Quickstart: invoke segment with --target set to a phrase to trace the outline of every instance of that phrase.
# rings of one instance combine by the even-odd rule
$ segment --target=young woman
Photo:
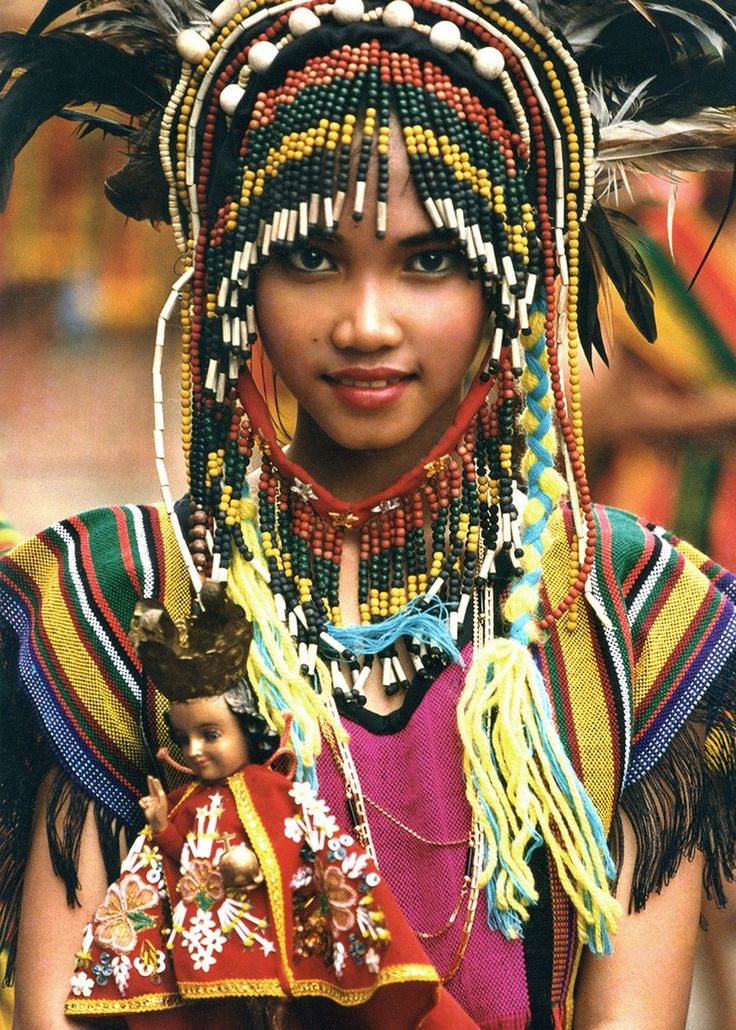
[[[611,250],[611,225],[593,201],[596,131],[576,55],[522,3],[405,2],[266,5],[227,0],[210,13],[194,3],[124,16],[86,10],[69,28],[39,35],[67,4],[48,5],[29,38],[5,39],[6,64],[27,68],[3,101],[20,124],[34,76],[62,55],[81,61],[72,82],[58,69],[52,106],[104,98],[137,118],[132,166],[107,184],[111,198],[132,211],[141,179],[161,198],[160,159],[167,189],[165,208],[180,242],[183,270],[161,315],[158,344],[179,297],[183,331],[183,434],[190,482],[189,500],[175,509],[167,488],[159,422],[156,455],[169,519],[155,509],[103,510],[61,523],[5,560],[1,614],[11,674],[7,705],[43,743],[11,797],[14,849],[6,863],[9,900],[17,902],[28,840],[16,959],[19,1021],[24,1028],[62,1026],[69,954],[115,869],[121,823],[131,829],[162,730],[160,703],[130,649],[126,631],[137,596],[157,596],[179,617],[206,576],[224,582],[255,627],[247,671],[263,712],[279,732],[289,711],[298,767],[370,851],[439,973],[460,1019],[498,1030],[548,1026],[672,1028],[685,1021],[702,873],[715,894],[733,862],[732,684],[736,642],[733,578],[702,557],[620,512],[594,509],[587,490],[578,385],[580,339],[592,341],[590,248],[601,247],[641,320],[648,320],[640,267],[625,247]],[[289,446],[283,447],[279,386],[273,387],[262,353],[297,405]],[[632,11],[640,49],[669,62],[661,31]],[[705,35],[733,42],[734,28],[719,8]],[[620,97],[635,88],[620,64],[611,79]],[[21,136],[51,110],[29,112]],[[56,917],[40,948],[40,929],[52,909]],[[567,396],[557,359],[567,350]],[[589,54],[586,73],[606,80]],[[687,44],[703,49],[702,24]],[[177,54],[166,50],[175,21]]]

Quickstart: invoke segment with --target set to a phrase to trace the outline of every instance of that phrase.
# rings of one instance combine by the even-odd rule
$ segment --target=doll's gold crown
[[[236,686],[244,677],[252,633],[242,608],[230,600],[225,593],[224,585],[209,581],[203,585],[199,600],[200,610],[176,623],[160,602],[147,599],[139,600],[136,604],[130,626],[130,637],[144,670],[159,690],[171,701],[182,701],[196,697],[220,695]]]

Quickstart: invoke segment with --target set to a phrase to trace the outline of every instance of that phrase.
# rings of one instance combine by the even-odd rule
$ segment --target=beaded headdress
[[[708,165],[733,146],[733,22],[722,6],[706,5],[696,19],[685,4],[574,4],[471,0],[224,1],[213,9],[198,0],[123,0],[117,5],[87,0],[68,24],[45,31],[76,4],[50,0],[26,36],[0,35],[0,64],[23,69],[0,102],[0,130],[10,143],[0,163],[0,202],[7,191],[14,155],[43,118],[60,113],[129,137],[132,161],[107,183],[108,197],[128,214],[171,221],[184,266],[158,321],[157,369],[167,325],[178,305],[183,332],[183,431],[191,505],[188,540],[178,526],[164,466],[162,384],[155,379],[156,454],[163,494],[197,590],[203,573],[223,581],[255,624],[249,663],[258,660],[265,706],[295,712],[293,735],[306,734],[297,701],[273,675],[276,651],[316,686],[359,701],[371,665],[378,660],[388,694],[409,683],[396,646],[402,641],[419,678],[456,657],[461,627],[474,608],[475,650],[458,713],[469,801],[484,834],[484,871],[492,920],[509,935],[517,933],[535,894],[527,854],[544,837],[578,912],[580,932],[596,951],[605,950],[617,910],[607,887],[611,872],[601,823],[561,746],[530,646],[555,619],[575,623],[580,594],[605,619],[590,581],[595,529],[586,480],[579,391],[580,351],[605,350],[597,313],[598,283],[609,275],[645,336],[654,337],[649,276],[620,219],[608,215],[595,196],[625,178],[627,168],[676,167],[691,115],[700,132],[697,146]],[[386,230],[390,125],[398,124],[416,191],[432,225],[454,236],[487,300],[490,313],[488,349],[451,425],[424,460],[379,495],[349,504],[329,494],[283,452],[251,366],[258,330],[254,285],[258,269],[275,248],[288,248],[345,218],[373,218],[379,238]],[[576,530],[568,593],[552,611],[540,611],[539,588],[547,522],[566,489]],[[338,594],[341,549],[346,531],[360,532],[359,626],[343,627]],[[127,127],[72,108],[89,101],[114,105],[134,119]],[[507,580],[501,640],[494,633],[494,587],[503,568]],[[246,472],[256,450],[262,463],[256,503],[247,495]],[[376,210],[366,211],[366,178],[372,161],[377,163]],[[520,462],[513,455],[518,426],[525,443]],[[559,365],[566,351],[566,386]]]

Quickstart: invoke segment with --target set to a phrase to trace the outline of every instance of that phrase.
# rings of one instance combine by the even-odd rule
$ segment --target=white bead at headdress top
[[[222,91],[220,95],[220,106],[226,115],[233,115],[240,101],[245,94],[245,89],[236,83],[229,83]]]
[[[460,28],[453,22],[444,20],[436,23],[431,29],[429,36],[430,43],[439,50],[446,53],[450,53],[456,50],[461,40]]]
[[[212,12],[210,16],[211,23],[217,28],[223,28],[245,5],[244,0],[223,0]]]
[[[316,28],[321,24],[319,17],[310,9],[306,7],[298,7],[290,13],[288,22],[289,30],[294,37],[299,37]]]
[[[248,64],[252,71],[258,74],[266,72],[269,68],[278,54],[278,49],[272,42],[265,40],[260,40],[252,45],[248,54]]]
[[[382,19],[385,25],[394,28],[407,27],[412,25],[414,21],[414,11],[410,3],[405,0],[391,0],[384,9]]]
[[[191,64],[199,64],[204,58],[210,49],[209,44],[199,32],[191,28],[187,28],[178,33],[176,40],[176,47],[178,52],[182,59]]]
[[[341,24],[347,24],[361,20],[365,12],[365,8],[363,0],[335,0],[331,11],[332,15],[337,22]]]
[[[504,57],[498,49],[494,47],[485,47],[476,51],[473,58],[473,66],[476,72],[481,76],[489,80],[497,78],[503,72],[505,65]]]

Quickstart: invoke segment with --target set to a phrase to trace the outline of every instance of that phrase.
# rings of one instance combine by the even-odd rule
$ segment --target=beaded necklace
[[[215,578],[226,578],[234,547],[247,557],[239,527],[246,472],[256,445],[263,456],[258,499],[259,520],[274,598],[311,676],[318,652],[331,667],[334,688],[361,703],[367,674],[378,659],[388,695],[408,684],[395,647],[402,637],[416,675],[427,676],[455,655],[456,632],[471,603],[476,579],[487,581],[500,548],[522,557],[522,533],[513,504],[512,446],[518,386],[530,342],[543,335],[557,412],[567,446],[571,482],[582,511],[580,555],[571,567],[571,589],[553,617],[573,607],[589,573],[591,523],[576,409],[568,420],[556,355],[557,268],[566,280],[576,264],[577,211],[589,202],[589,188],[578,158],[591,145],[586,118],[571,118],[560,98],[563,82],[579,93],[577,72],[555,40],[531,18],[523,35],[549,84],[543,86],[505,20],[486,10],[487,21],[458,4],[398,1],[368,9],[360,0],[339,0],[333,5],[283,5],[262,32],[263,8],[251,3],[247,18],[234,2],[216,10],[207,33],[183,32],[179,50],[193,64],[183,96],[178,90],[164,118],[163,140],[176,129],[177,172],[172,175],[172,213],[181,224],[181,202],[190,206],[191,235],[180,240],[194,271],[184,290],[185,380],[190,382],[183,418],[193,503],[190,566]],[[376,233],[386,230],[390,118],[398,120],[415,187],[433,225],[454,234],[484,292],[493,317],[489,349],[454,423],[421,465],[380,495],[349,506],[322,490],[281,452],[266,406],[252,379],[248,360],[257,337],[254,284],[258,268],[274,249],[295,247],[315,226],[331,230],[344,214],[352,152],[357,154],[352,218],[364,218],[367,172],[373,153],[378,164]],[[345,529],[360,529],[359,631],[344,631],[338,598],[338,572]],[[239,143],[230,193],[217,212],[207,200],[212,157],[223,110]],[[445,65],[448,60],[465,62],[464,74],[478,83],[484,102],[454,82]],[[566,177],[547,182],[550,151],[559,159],[564,139],[570,156]],[[398,30],[414,34],[411,53],[397,53],[380,42]],[[424,544],[425,509],[432,529],[429,561]],[[565,311],[573,340],[576,303]],[[532,332],[530,319],[535,304],[543,322]],[[488,560],[480,568],[477,558],[481,536]],[[524,183],[535,174],[536,194],[527,194]],[[553,456],[554,449],[539,431],[538,440]],[[567,246],[556,225],[568,224]],[[558,124],[548,88],[560,109]],[[296,68],[280,61],[289,52]]]

